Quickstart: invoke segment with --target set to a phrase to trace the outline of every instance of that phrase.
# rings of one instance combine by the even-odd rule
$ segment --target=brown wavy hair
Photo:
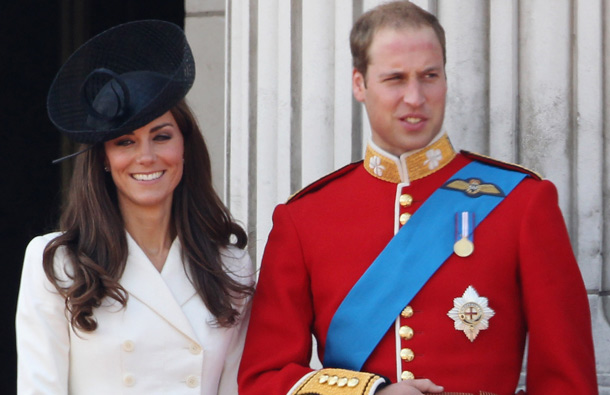
[[[93,309],[100,306],[104,298],[112,298],[125,307],[129,295],[119,283],[125,267],[128,253],[123,219],[119,210],[116,188],[109,173],[104,171],[104,160],[105,156],[103,144],[99,144],[77,157],[66,204],[62,212],[59,227],[62,234],[53,240],[46,247],[43,256],[43,267],[47,277],[65,299],[65,304],[73,328],[93,332],[97,327]],[[247,243],[247,235],[243,228],[233,220],[228,210],[213,189],[209,153],[196,121],[187,103],[183,99],[171,111],[184,138],[184,170],[182,179],[173,193],[172,206],[171,233],[177,235],[181,243],[184,262],[190,269],[192,282],[203,301],[215,318],[218,325],[228,327],[236,323],[239,313],[232,303],[239,299],[244,299],[253,293],[253,285],[241,283],[229,275],[223,266],[220,248],[233,245],[244,250]],[[54,266],[54,260],[57,250],[63,247],[72,265],[62,273],[55,272],[62,266]],[[70,281],[61,281],[67,277]]]
[[[444,63],[446,63],[446,42],[444,30],[437,18],[432,14],[414,4],[409,1],[402,0],[382,4],[362,14],[354,24],[350,33],[350,46],[352,57],[353,67],[366,77],[367,70],[369,62],[369,49],[373,41],[375,33],[384,28],[401,29],[411,27],[419,28],[427,26],[431,27],[434,31],[441,45]]]

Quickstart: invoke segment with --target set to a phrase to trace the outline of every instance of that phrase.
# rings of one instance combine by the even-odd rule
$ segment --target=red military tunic
[[[411,377],[430,379],[448,392],[514,394],[521,370],[524,350],[528,333],[527,394],[597,394],[597,386],[588,300],[580,272],[574,257],[553,183],[528,176],[489,215],[474,231],[474,252],[467,257],[451,256],[430,279],[388,331],[361,370],[385,376],[393,382]],[[311,333],[317,338],[319,356],[323,360],[327,331],[334,313],[350,290],[397,231],[431,194],[472,159],[464,154],[455,154],[447,137],[443,137],[417,153],[396,158],[369,144],[364,162],[350,165],[313,184],[284,204],[277,206],[273,218],[274,224],[264,255],[239,377],[241,395],[285,394],[296,390],[310,371]],[[486,328],[471,342],[447,314],[469,286],[473,287],[494,312]],[[342,385],[344,393],[362,393]],[[335,384],[328,393],[341,393]]]

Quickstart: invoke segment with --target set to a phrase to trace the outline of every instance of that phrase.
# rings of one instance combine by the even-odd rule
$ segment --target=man
[[[264,256],[239,378],[240,394],[419,394],[424,393],[515,394],[528,337],[527,394],[597,394],[597,389],[588,300],[558,205],[556,187],[526,169],[466,153],[456,153],[442,129],[446,92],[444,31],[434,16],[404,0],[382,5],[364,14],[354,25],[350,39],[354,65],[353,94],[366,108],[373,133],[363,161],[347,166],[310,185],[275,210],[273,227]],[[312,333],[316,338],[324,368],[316,372],[309,368]]]

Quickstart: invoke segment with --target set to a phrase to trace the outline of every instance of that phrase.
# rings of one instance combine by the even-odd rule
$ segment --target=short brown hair
[[[445,33],[443,28],[437,18],[433,15],[407,0],[399,0],[380,5],[368,11],[359,17],[352,29],[350,35],[350,45],[353,61],[353,67],[365,77],[369,61],[369,55],[368,51],[370,47],[376,32],[382,28],[388,28],[399,29],[407,27],[419,27],[428,26],[432,28],[436,34],[440,42],[443,54],[443,62],[446,63],[446,48]]]

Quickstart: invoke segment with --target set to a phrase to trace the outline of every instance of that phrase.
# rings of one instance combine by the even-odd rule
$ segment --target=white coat
[[[54,233],[32,239],[26,251],[16,316],[16,325],[18,360],[18,394],[105,394],[210,394],[232,395],[237,394],[236,376],[243,346],[249,311],[244,311],[239,325],[229,328],[221,328],[213,324],[213,318],[186,275],[181,256],[181,247],[177,238],[173,243],[162,271],[159,273],[133,239],[127,234],[129,255],[120,283],[128,293],[128,302],[124,309],[115,301],[105,303],[93,311],[99,327],[93,332],[73,331],[65,313],[65,302],[45,276],[42,266],[42,253],[48,242],[59,234]],[[253,268],[247,253],[234,247],[223,251],[223,264],[241,282],[250,283],[254,281]],[[56,268],[70,268],[69,264],[60,248],[55,259]]]

